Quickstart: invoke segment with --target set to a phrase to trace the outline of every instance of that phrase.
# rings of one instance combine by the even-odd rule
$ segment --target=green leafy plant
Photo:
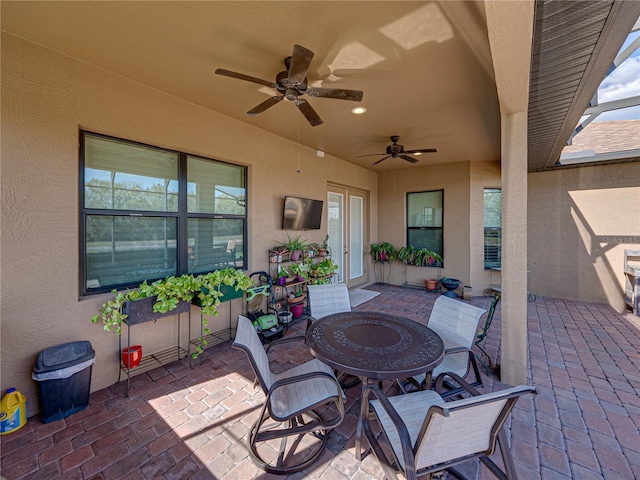
[[[425,249],[417,249],[411,246],[406,246],[399,249],[397,256],[397,260],[407,265],[424,266],[435,266],[442,263],[443,259],[440,255],[431,250]]]
[[[309,278],[309,267],[311,266],[308,264],[313,262],[310,259],[305,262],[301,263],[295,263],[289,266],[289,271],[291,272],[291,276],[295,277],[299,277],[298,279],[302,281],[307,281]]]
[[[287,233],[287,241],[282,243],[278,246],[286,248],[291,256],[291,260],[295,260],[298,258],[294,258],[299,251],[301,255],[308,247],[307,242],[302,239],[300,235],[293,238]]]
[[[370,252],[373,257],[375,261],[390,261],[394,260],[397,254],[397,249],[389,242],[384,241],[379,243],[372,243],[370,246]]]
[[[321,247],[318,243],[311,243],[307,245],[306,249],[314,255],[312,256],[314,256],[318,255],[319,251],[320,251]]]
[[[181,301],[190,302],[197,296],[197,302],[203,313],[204,332],[208,335],[209,331],[206,327],[207,322],[205,315],[218,316],[217,310],[222,294],[220,289],[223,285],[244,291],[254,285],[251,279],[240,270],[229,268],[218,270],[195,277],[191,274],[186,274],[178,277],[172,276],[149,283],[145,281],[136,289],[132,290],[120,291],[113,290],[114,297],[103,304],[99,309],[100,313],[92,316],[90,320],[94,323],[102,322],[105,332],[114,330],[116,334],[120,335],[123,321],[128,317],[123,311],[124,303],[155,296],[156,300],[153,306],[153,312],[160,313],[166,313],[176,308]],[[201,347],[197,347],[195,355],[202,353]],[[206,346],[206,339],[201,338],[202,343]]]
[[[420,266],[434,266],[442,262],[442,257],[438,254],[431,250],[425,249],[420,249],[416,251],[415,265]]]
[[[409,265],[413,265],[414,262],[416,249],[411,246],[405,246],[400,248],[397,254],[397,260],[404,264]]]
[[[304,250],[307,246],[307,242],[302,239],[301,236],[296,236],[295,238],[291,238],[287,232],[287,242],[284,242],[280,245],[287,247],[290,252],[297,250]]]
[[[333,275],[337,272],[338,266],[332,259],[328,258],[318,263],[312,263],[309,267],[309,284],[324,284],[331,283]]]
[[[203,314],[217,316],[218,314],[217,308],[220,303],[220,298],[223,294],[220,290],[222,286],[234,287],[236,291],[244,291],[253,286],[252,280],[240,270],[230,268],[218,270],[197,276],[194,285],[194,291],[196,291],[200,306]]]

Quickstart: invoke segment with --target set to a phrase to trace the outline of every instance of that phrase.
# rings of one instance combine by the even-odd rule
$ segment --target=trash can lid
[[[40,352],[37,359],[36,365],[33,372],[37,374],[62,369],[85,362],[90,359],[94,358],[95,354],[89,341],[76,341],[48,348]]]

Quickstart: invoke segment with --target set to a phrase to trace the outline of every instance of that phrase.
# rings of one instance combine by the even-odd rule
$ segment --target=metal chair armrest
[[[455,348],[450,348],[445,350],[444,354],[446,355],[448,354],[461,353],[467,351],[471,351],[471,349],[463,347],[453,347]]]
[[[270,397],[275,390],[283,386],[295,383],[299,383],[311,380],[317,378],[321,377],[329,379],[336,384],[338,393],[341,399],[343,393],[338,381],[334,376],[326,372],[317,371],[313,372],[307,373],[303,375],[298,375],[278,380],[273,383],[271,387],[267,393],[267,397]]]
[[[439,395],[443,395],[443,388],[446,377],[449,377],[457,383],[472,396],[477,396],[481,394],[470,384],[462,378],[456,374],[452,372],[443,372],[436,378],[435,385],[435,390]]]
[[[285,337],[275,340],[268,344],[267,348],[264,350],[268,353],[271,348],[278,345],[295,341],[305,341],[305,336],[303,335],[293,335],[295,336],[291,336]]]

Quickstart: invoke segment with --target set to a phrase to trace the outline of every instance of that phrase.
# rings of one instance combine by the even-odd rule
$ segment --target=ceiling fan
[[[401,158],[411,163],[417,163],[419,160],[408,155],[411,154],[434,153],[438,150],[434,148],[424,149],[404,150],[404,146],[397,143],[400,137],[395,135],[390,137],[392,144],[386,147],[386,152],[379,154],[360,155],[357,157],[363,157],[381,155],[386,155],[385,157],[372,164],[375,165],[388,158]]]
[[[325,88],[307,87],[307,80],[306,75],[313,57],[314,53],[306,48],[299,45],[294,45],[292,56],[288,57],[283,61],[287,70],[277,73],[275,83],[247,75],[219,68],[215,70],[215,74],[227,76],[270,87],[276,90],[281,95],[275,95],[248,111],[247,115],[254,116],[258,115],[284,99],[294,102],[297,107],[312,126],[321,125],[323,121],[309,103],[300,96],[306,95],[313,97],[321,97],[353,101],[361,101],[363,97],[363,91],[331,88]]]

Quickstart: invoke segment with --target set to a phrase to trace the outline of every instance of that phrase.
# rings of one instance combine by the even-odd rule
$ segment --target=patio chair
[[[345,283],[338,283],[336,284],[308,285],[307,287],[310,312],[310,316],[307,320],[307,328],[314,321],[335,313],[351,311],[351,306],[348,288]],[[341,372],[335,372],[343,389],[352,388],[360,383],[360,379],[354,376],[345,374]]]
[[[446,471],[455,478],[465,479],[453,466],[477,457],[499,479],[517,479],[517,473],[511,456],[509,443],[503,426],[519,397],[525,394],[537,392],[534,387],[522,385],[495,392],[480,395],[473,387],[456,375],[441,374],[436,383],[436,391],[424,390],[388,398],[377,385],[368,385],[363,392],[361,415],[364,431],[374,453],[380,462],[387,480],[397,479],[397,473],[403,473],[408,480],[414,480],[418,476],[427,475],[430,480],[433,473]],[[439,394],[446,375],[472,396],[446,403]],[[504,471],[489,457],[495,452],[496,441],[499,445]],[[379,438],[372,425],[377,422],[376,432],[382,431]],[[391,448],[382,448],[380,441],[388,444]]]
[[[435,302],[428,321],[427,326],[438,334],[444,342],[445,354],[442,362],[431,372],[411,377],[406,382],[398,381],[402,393],[407,393],[412,385],[419,389],[431,387],[431,379],[445,372],[451,372],[465,379],[470,371],[473,370],[474,380],[470,382],[472,386],[482,386],[482,381],[475,356],[471,349],[475,340],[480,318],[485,314],[486,310],[466,303],[462,301],[441,295]],[[453,395],[459,392],[460,388],[452,388],[448,394]]]
[[[268,473],[285,474],[299,471],[307,467],[320,456],[326,444],[328,432],[339,425],[344,417],[344,394],[330,367],[315,359],[280,373],[272,372],[269,365],[268,352],[272,346],[293,340],[297,340],[302,337],[290,337],[271,342],[266,352],[250,319],[239,315],[236,337],[232,347],[243,350],[247,355],[255,374],[256,378],[266,397],[257,419],[250,429],[248,437],[249,453],[254,463]],[[325,415],[331,414],[330,420],[324,420],[314,409],[322,409]]]
[[[331,314],[340,312],[351,311],[351,307],[348,288],[345,283],[335,283],[337,284],[307,285],[309,307],[311,318],[308,319],[308,326],[314,321],[322,318]]]
[[[491,358],[484,348],[484,344],[486,340],[496,308],[500,300],[501,296],[500,292],[496,292],[494,296],[487,314],[484,325],[478,330],[475,344],[481,352],[480,356],[478,356],[478,359],[485,369],[487,375],[490,375],[490,368],[492,365]],[[482,359],[486,357],[486,362]]]

